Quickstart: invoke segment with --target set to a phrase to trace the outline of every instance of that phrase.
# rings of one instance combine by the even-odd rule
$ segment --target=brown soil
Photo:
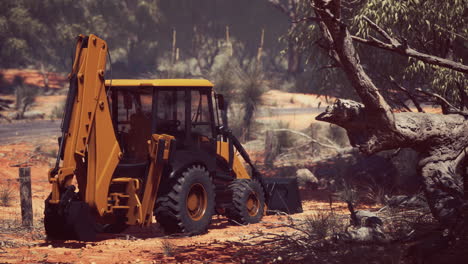
[[[290,93],[277,90],[269,90],[262,95],[262,101],[263,105],[267,107],[280,108],[316,108],[325,106],[330,104],[334,102],[336,98],[317,95],[316,94]]]
[[[215,263],[241,263],[270,262],[274,259],[260,254],[255,254],[259,249],[242,243],[246,241],[251,242],[262,238],[253,238],[260,232],[286,233],[295,231],[285,226],[289,221],[287,216],[273,215],[265,216],[261,223],[245,226],[239,226],[228,222],[226,218],[216,215],[207,234],[192,237],[178,236],[167,236],[162,232],[157,223],[148,228],[132,227],[120,234],[99,234],[97,242],[62,241],[54,242],[46,241],[42,225],[42,214],[44,200],[50,191],[50,187],[46,177],[52,158],[38,148],[30,144],[20,143],[0,146],[0,186],[11,188],[14,192],[15,197],[11,207],[0,206],[0,263],[132,263],[136,262],[147,263],[202,263],[206,262]],[[25,230],[19,227],[21,223],[18,194],[18,166],[31,166],[35,227],[31,230]],[[321,210],[329,210],[328,194],[322,191],[314,193],[312,198],[310,194],[303,193],[304,198],[308,198],[303,203],[304,213],[292,215],[293,219],[303,219]],[[335,202],[332,206],[335,212],[347,214],[346,204]]]
[[[34,86],[39,87],[44,87],[44,77],[39,70],[25,69],[0,69],[0,74],[2,74],[4,79],[7,83],[12,84],[16,76],[22,77],[25,84]],[[66,75],[59,73],[49,72],[47,74],[49,82],[49,88],[58,89],[65,87],[67,80]]]

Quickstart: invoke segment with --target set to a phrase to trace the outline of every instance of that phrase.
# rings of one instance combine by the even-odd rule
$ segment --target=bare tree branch
[[[394,117],[391,108],[380,93],[375,85],[363,69],[358,55],[353,45],[349,32],[346,27],[338,18],[340,15],[336,8],[340,6],[340,1],[332,0],[333,1],[323,0],[314,0],[314,8],[318,17],[324,21],[320,23],[322,34],[330,44],[331,51],[337,54],[333,57],[338,57],[341,66],[357,93],[366,107],[380,116],[381,126],[385,127],[391,131],[394,129]]]
[[[406,103],[401,100],[397,100],[400,105],[404,107],[403,108],[407,110],[409,112],[413,112],[410,107],[405,104]]]
[[[411,100],[415,106],[417,108],[418,112],[424,113],[425,112],[420,105],[419,102],[414,95],[405,88],[400,85],[396,82],[392,76],[390,76],[390,79],[393,84],[400,90],[404,92]]]
[[[333,46],[333,39],[325,25],[323,21],[321,21],[317,24],[319,24],[319,28],[321,32],[321,34],[327,45],[325,46],[319,44],[319,46],[326,50],[330,58],[336,62],[334,63],[341,66],[341,64],[340,59],[336,51],[334,50]]]
[[[417,88],[416,91],[435,98],[438,100],[442,107],[444,115],[445,114],[459,114],[464,116],[468,115],[468,113],[461,110],[454,106],[444,98],[441,96],[435,93],[430,93],[432,92],[425,91],[419,88]]]
[[[317,71],[320,71],[326,69],[339,68],[340,66],[341,65],[333,64],[329,64],[331,65],[326,65],[319,68]]]
[[[306,21],[318,22],[321,21],[320,19],[316,17],[310,16],[311,17],[306,17],[296,20],[290,21],[293,23],[300,23]]]
[[[270,3],[277,8],[282,12],[287,15],[290,16],[290,13],[287,7],[282,3],[281,2],[280,0],[269,0]]]
[[[396,40],[390,36],[387,32],[375,24],[375,23],[365,16],[364,15],[364,20],[369,23],[369,25],[381,35],[389,42],[393,45],[398,45],[398,41],[394,41]]]
[[[332,142],[328,140],[328,144],[320,142],[320,141],[314,139],[308,135],[301,132],[289,129],[274,129],[271,131],[278,132],[287,132],[301,136],[307,139],[308,141],[304,144],[298,147],[294,147],[289,149],[297,149],[304,146],[311,144],[309,143],[314,143],[326,148],[330,148],[335,150],[339,153],[347,153],[352,151],[355,149],[352,147],[348,147],[342,148]]]

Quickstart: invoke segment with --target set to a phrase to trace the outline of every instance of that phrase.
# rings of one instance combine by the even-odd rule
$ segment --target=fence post
[[[29,227],[29,228],[33,227],[33,216],[32,203],[31,180],[30,167],[20,167],[19,170],[20,192],[21,207],[22,223],[22,227]]]

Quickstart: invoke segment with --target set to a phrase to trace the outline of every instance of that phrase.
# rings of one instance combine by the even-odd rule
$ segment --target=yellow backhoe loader
[[[190,235],[200,234],[206,231],[214,214],[222,214],[239,224],[258,223],[267,210],[277,210],[294,213],[302,210],[296,183],[292,180],[263,178],[253,165],[247,153],[228,128],[224,99],[222,95],[214,93],[212,83],[202,79],[105,80],[106,57],[108,53],[107,42],[94,35],[85,36],[80,35],[77,39],[72,70],[69,76],[70,84],[61,128],[63,133],[59,140],[59,149],[55,167],[50,169],[48,177],[53,190],[45,202],[44,226],[49,239],[73,239],[85,241],[95,240],[96,232],[121,232],[129,225],[149,226],[153,221],[153,215],[166,233],[186,233]]]

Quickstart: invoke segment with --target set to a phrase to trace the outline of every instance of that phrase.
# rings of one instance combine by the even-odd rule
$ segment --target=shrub
[[[340,232],[344,230],[344,223],[331,211],[319,211],[307,217],[305,221],[304,231],[311,240],[319,240]]]
[[[25,85],[21,76],[16,76],[13,83],[14,83],[15,88],[16,104],[16,108],[18,111],[17,119],[22,119],[24,118],[24,114],[28,109],[34,102],[38,94],[38,89]]]
[[[249,66],[247,70],[241,74],[241,80],[242,80],[240,101],[244,110],[244,115],[243,120],[245,131],[244,135],[246,140],[250,139],[251,132],[251,128],[253,117],[257,107],[262,101],[261,97],[266,89],[266,82],[264,78],[264,74],[262,68],[254,63]]]
[[[386,202],[385,195],[389,193],[390,193],[390,191],[386,189],[386,188],[385,184],[379,184],[372,178],[371,177],[370,183],[364,185],[365,197],[367,200],[376,204],[382,205],[386,204]]]
[[[348,202],[355,205],[359,198],[359,195],[357,191],[354,187],[347,183],[343,180],[342,186],[342,190],[339,192],[338,193],[338,198],[342,201]]]
[[[161,243],[161,247],[164,255],[170,257],[175,255],[176,253],[176,246],[169,242],[170,241],[164,240]]]
[[[53,110],[51,111],[50,118],[53,119],[61,119],[63,116],[65,109],[65,103],[63,102],[58,105],[54,106]]]
[[[6,207],[7,207],[11,206],[13,201],[14,201],[14,197],[13,188],[8,184],[3,184],[1,185],[0,186],[0,205]]]

